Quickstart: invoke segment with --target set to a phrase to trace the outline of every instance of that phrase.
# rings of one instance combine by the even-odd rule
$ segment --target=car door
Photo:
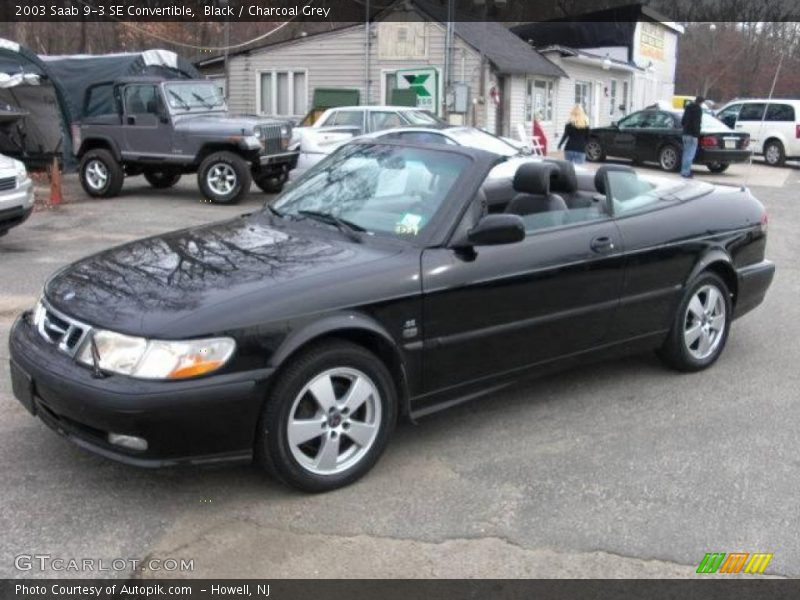
[[[763,139],[762,130],[766,125],[762,126],[762,121],[765,117],[766,103],[762,102],[749,102],[743,104],[736,121],[734,129],[737,131],[745,132],[750,134],[750,147],[755,153],[759,153],[763,152]]]
[[[735,130],[735,128],[739,113],[742,107],[742,104],[738,103],[726,107],[717,113],[716,117],[730,128]]]
[[[159,160],[172,155],[173,131],[164,106],[158,86],[151,84],[129,84],[122,89],[123,111],[122,127],[123,133],[123,154]]]
[[[424,320],[424,387],[428,393],[465,387],[510,372],[521,372],[534,365],[587,350],[601,343],[610,327],[623,281],[623,258],[620,235],[615,224],[602,207],[598,206],[585,212],[585,220],[555,227],[545,226],[540,214],[525,217],[527,235],[520,243],[475,248],[474,253],[445,248],[429,248],[423,252],[421,264]]]
[[[658,153],[660,148],[669,141],[680,142],[681,130],[676,128],[675,120],[672,114],[664,111],[653,111],[646,114],[636,135],[635,146],[635,157],[642,161],[654,161],[658,159]]]
[[[610,155],[625,158],[635,158],[637,138],[642,129],[643,125],[647,118],[648,114],[645,110],[631,114],[618,122],[616,131],[611,136],[611,140],[609,148],[607,152]]]

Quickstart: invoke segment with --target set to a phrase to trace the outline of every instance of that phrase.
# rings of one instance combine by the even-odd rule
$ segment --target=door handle
[[[603,254],[612,252],[615,248],[615,244],[611,238],[607,236],[603,236],[594,238],[591,242],[590,246],[592,250],[597,253]]]
[[[130,125],[135,125],[136,123],[136,117],[134,116],[128,116],[127,119],[127,124]]]

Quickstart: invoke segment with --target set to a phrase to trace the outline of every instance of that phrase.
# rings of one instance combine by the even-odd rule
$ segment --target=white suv
[[[716,112],[716,117],[732,128],[750,134],[750,146],[755,153],[764,155],[767,165],[782,166],[786,159],[800,157],[800,100],[766,99],[732,100]]]

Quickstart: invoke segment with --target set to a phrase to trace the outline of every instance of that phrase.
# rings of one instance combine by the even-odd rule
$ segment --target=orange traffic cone
[[[62,203],[61,182],[61,177],[58,159],[54,156],[50,172],[50,205],[58,205]]]

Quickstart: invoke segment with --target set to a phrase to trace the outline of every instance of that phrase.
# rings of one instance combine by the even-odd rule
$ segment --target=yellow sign
[[[641,22],[640,45],[640,51],[641,55],[658,60],[664,60],[664,50],[666,33],[664,27],[659,24],[650,22]]]

